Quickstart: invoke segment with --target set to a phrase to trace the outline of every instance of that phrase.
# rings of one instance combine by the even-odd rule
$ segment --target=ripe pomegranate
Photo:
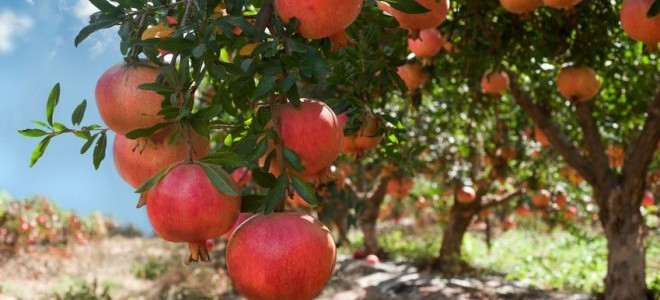
[[[378,2],[378,7],[391,15],[396,19],[401,27],[409,30],[412,37],[416,37],[421,29],[436,28],[445,20],[449,7],[449,0],[415,0],[415,1],[431,11],[420,14],[411,14],[405,13],[394,8],[384,2]]]
[[[489,217],[491,213],[490,209],[487,208],[485,209],[480,210],[478,214],[479,214],[480,217],[485,219]]]
[[[370,254],[366,256],[365,260],[368,265],[372,266],[376,266],[380,261],[378,257],[374,254]]]
[[[146,62],[140,62],[133,64],[122,62],[105,71],[97,82],[95,93],[97,106],[101,117],[110,129],[122,135],[136,129],[151,127],[164,121],[163,117],[157,114],[161,109],[162,96],[152,91],[137,89],[142,84],[155,82],[162,70],[158,67]]]
[[[577,208],[573,206],[569,206],[565,209],[567,210],[562,211],[562,214],[565,219],[570,220],[576,217],[577,215]]]
[[[236,221],[231,229],[226,233],[222,236],[226,239],[229,239],[234,232],[238,227],[239,226],[253,215],[253,213],[240,213]]]
[[[556,203],[558,207],[562,208],[566,206],[568,200],[566,194],[562,193],[563,192],[558,192],[555,197],[555,203]]]
[[[397,73],[401,78],[405,84],[409,91],[413,91],[421,86],[428,78],[428,74],[423,69],[422,65],[418,63],[408,63],[397,68]]]
[[[355,249],[353,253],[353,258],[356,259],[362,259],[366,257],[366,251],[362,249]]]
[[[233,179],[237,182],[240,187],[244,187],[252,178],[252,174],[250,170],[246,167],[242,167],[235,170],[231,173]]]
[[[376,133],[384,126],[382,121],[373,114],[370,113],[365,115],[364,122],[356,133],[350,136],[344,136],[343,140],[342,151],[344,153],[360,153],[374,148],[379,144],[384,135]],[[346,112],[337,116],[343,133],[343,129],[347,120]]]
[[[533,205],[539,207],[543,207],[545,206],[550,202],[550,198],[551,196],[550,192],[544,189],[541,189],[534,194],[532,198],[532,204],[535,204]]]
[[[493,95],[501,95],[509,86],[510,81],[507,73],[503,71],[498,72],[488,72],[484,73],[481,80],[481,84],[482,92]]]
[[[326,37],[330,37],[334,47],[338,46],[340,47],[348,44],[348,37],[344,31],[357,17],[361,9],[363,0],[348,0],[339,2],[330,0],[275,0],[274,4],[279,17],[287,24],[292,17],[298,18],[299,24],[297,30],[303,37],[311,39],[318,39]]]
[[[456,200],[460,203],[465,204],[470,203],[475,200],[476,194],[475,189],[469,186],[461,186],[456,193]]]
[[[534,130],[534,134],[536,141],[540,143],[543,146],[548,146],[550,145],[549,141],[547,137],[541,128],[537,126]]]
[[[113,145],[113,158],[115,166],[120,176],[130,185],[134,188],[138,188],[141,184],[164,168],[176,162],[185,160],[188,152],[188,144],[186,138],[181,138],[174,144],[169,144],[168,139],[171,132],[167,131],[162,131],[155,134],[150,138],[142,138],[135,140],[129,139],[120,134],[116,134]],[[193,147],[193,158],[196,159],[206,156],[210,154],[210,144],[209,140],[200,135],[193,133],[192,141]]]
[[[237,291],[248,299],[312,299],[320,293],[331,276],[335,266],[336,256],[335,243],[329,230],[319,221],[311,216],[296,212],[284,212],[266,215],[258,214],[249,219],[236,230],[228,242],[226,255],[227,269]]]
[[[434,28],[430,28],[426,29],[420,30],[419,37],[415,39],[413,38],[408,38],[407,40],[408,46],[412,53],[414,53],[416,57],[423,58],[431,58],[438,54],[442,48],[445,41],[443,40],[442,36],[438,30]]]
[[[507,231],[515,227],[515,221],[510,217],[506,217],[502,224],[504,232],[505,231]]]
[[[386,186],[387,193],[397,200],[402,200],[408,196],[413,185],[414,181],[408,178],[401,177],[399,178],[394,178],[388,181],[387,188]]]
[[[519,216],[523,217],[528,216],[531,214],[531,210],[528,204],[524,203],[522,204],[516,208],[516,212]]]
[[[614,168],[618,168],[622,167],[624,162],[625,150],[621,146],[611,144],[613,145],[609,145],[607,151],[608,159],[610,166]]]
[[[569,9],[573,7],[578,4],[582,0],[543,0],[543,3],[547,6],[554,8],[561,9]]]
[[[190,252],[189,261],[210,260],[205,245],[205,240],[223,236],[235,223],[240,211],[240,196],[230,196],[221,192],[213,185],[200,165],[192,163],[175,166],[151,189],[147,193],[146,202],[148,218],[156,233],[163,239],[173,242],[188,242]],[[229,179],[233,189],[238,190],[238,185],[228,175],[224,174]]]
[[[500,3],[504,9],[512,13],[517,14],[524,14],[529,13],[533,11],[537,8],[541,6],[543,0],[500,0]]]
[[[298,109],[289,103],[278,106],[273,113],[279,114],[280,137],[284,147],[291,149],[298,154],[302,165],[305,169],[301,172],[289,170],[304,177],[314,176],[330,167],[332,163],[340,154],[343,140],[343,131],[336,116],[330,107],[318,100],[302,98]]]
[[[586,101],[591,99],[599,93],[601,84],[599,79],[593,69],[585,66],[578,67],[570,66],[562,69],[557,77],[557,86],[560,94],[564,97],[572,101]]]
[[[647,191],[644,192],[643,197],[641,204],[642,207],[647,208],[653,205],[654,205],[655,198],[653,193],[652,192],[647,190]]]
[[[654,0],[624,0],[620,12],[620,19],[622,27],[625,33],[633,39],[646,43],[648,45],[654,46],[660,42],[660,13],[651,18],[647,18],[647,13]]]

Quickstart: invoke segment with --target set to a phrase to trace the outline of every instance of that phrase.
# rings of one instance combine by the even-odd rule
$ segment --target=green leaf
[[[272,91],[275,85],[276,79],[274,76],[265,76],[263,77],[262,77],[257,86],[253,94],[254,99],[255,98],[259,98],[266,95],[267,94]]]
[[[173,93],[177,91],[161,83],[153,82],[155,83],[148,83],[142,84],[137,88],[144,90],[149,90],[154,91],[158,93]]]
[[[138,193],[142,193],[147,191],[153,187],[174,167],[182,163],[180,162],[176,162],[159,171],[158,173],[141,184],[135,192]],[[140,207],[139,205],[138,208]]]
[[[64,131],[69,129],[64,125],[60,123],[56,122],[53,123],[53,128],[55,132],[62,132]]]
[[[283,148],[283,155],[285,160],[289,166],[294,168],[297,171],[301,172],[305,170],[305,168],[302,164],[300,158],[295,152],[288,148],[284,147]]]
[[[18,133],[24,136],[31,137],[40,137],[48,134],[49,133],[40,129],[25,129],[23,130],[19,130]]]
[[[241,198],[241,211],[242,213],[249,212],[256,213],[264,207],[266,197],[262,195],[254,195],[250,194],[252,195],[243,195]]]
[[[182,52],[189,51],[198,46],[197,42],[185,38],[177,37],[176,38],[172,38],[164,40],[156,44],[157,48],[169,51]]]
[[[125,136],[129,139],[137,139],[137,138],[150,136],[156,131],[159,129],[163,128],[170,125],[172,123],[160,123],[158,124],[148,128],[138,129],[128,132]]]
[[[75,127],[81,123],[84,116],[87,104],[87,100],[83,100],[74,110],[71,117],[72,123]]]
[[[381,0],[387,3],[392,7],[405,13],[412,14],[419,14],[431,11],[414,0]]]
[[[106,13],[114,14],[115,15],[123,13],[124,12],[120,9],[114,6],[105,0],[89,0],[89,2],[99,9],[101,12]]]
[[[258,143],[248,158],[249,161],[252,161],[257,160],[264,156],[268,150],[268,139],[264,138],[258,142]]]
[[[94,16],[97,16],[94,21],[82,29],[75,38],[74,43],[76,47],[83,41],[93,33],[99,30],[112,27],[120,22],[122,16],[104,16],[98,17],[102,13],[98,12],[94,14],[90,17],[94,19]]]
[[[59,101],[60,93],[60,85],[58,82],[52,89],[48,98],[46,108],[46,116],[48,123],[48,124],[52,125],[53,123],[53,116],[54,110]]]
[[[209,179],[216,188],[219,191],[229,196],[239,196],[239,191],[230,183],[232,182],[229,178],[226,172],[216,165],[200,163],[206,174]]]
[[[313,206],[318,206],[319,202],[316,196],[315,191],[312,185],[304,180],[304,179],[294,174],[291,174],[292,184],[297,193],[307,202]]]
[[[276,181],[276,177],[272,174],[265,172],[258,168],[254,168],[250,171],[252,171],[252,178],[255,183],[262,187],[266,188],[270,188],[274,186]]]
[[[41,121],[36,120],[32,120],[33,123],[42,127],[50,129],[50,126],[47,126],[49,125]]]
[[[82,154],[86,153],[88,149],[89,149],[96,138],[99,134],[100,133],[97,133],[88,138],[87,142],[83,145],[80,151],[80,154]]]
[[[647,13],[647,17],[649,18],[653,18],[654,17],[659,13],[660,13],[660,0],[655,0],[652,4]]]
[[[220,165],[228,169],[240,167],[249,166],[251,161],[244,157],[234,152],[228,151],[223,152],[217,152],[213,154],[202,159],[201,161],[213,164]]]
[[[48,136],[41,140],[37,146],[33,151],[31,155],[30,161],[30,165],[28,166],[32,167],[38,160],[43,154],[53,136]]]
[[[106,149],[107,145],[107,136],[105,132],[104,132],[100,134],[100,138],[97,141],[94,149],[93,156],[93,162],[95,169],[98,169],[102,160],[105,158]]]
[[[265,210],[266,214],[272,213],[275,209],[284,199],[286,192],[287,181],[288,181],[286,173],[279,175],[276,181],[274,186],[267,192],[265,202],[266,205]]]

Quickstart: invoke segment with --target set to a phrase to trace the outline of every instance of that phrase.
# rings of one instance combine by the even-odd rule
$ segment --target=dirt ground
[[[94,296],[99,299],[244,299],[233,290],[224,266],[223,255],[224,242],[219,242],[213,254],[213,262],[187,265],[183,262],[187,249],[184,245],[169,243],[155,239],[114,237],[84,245],[77,245],[62,249],[31,248],[16,255],[0,254],[0,299],[70,299],[79,296]],[[539,290],[506,280],[500,276],[482,276],[475,278],[461,278],[445,279],[435,275],[418,271],[412,265],[405,263],[380,263],[374,267],[368,265],[363,261],[340,255],[333,278],[318,299],[350,300],[355,299],[573,299],[591,299],[588,295]]]

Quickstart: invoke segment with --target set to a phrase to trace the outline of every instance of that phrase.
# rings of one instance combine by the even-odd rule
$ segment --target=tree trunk
[[[624,195],[634,197],[638,194],[641,199],[641,191],[626,193],[624,189],[617,187],[604,199],[609,207],[607,219],[603,223],[608,245],[608,266],[605,281],[605,290],[604,295],[606,300],[613,299],[646,299],[645,266],[645,256],[643,222],[643,218],[639,210],[639,202],[624,198]]]
[[[438,270],[446,274],[456,274],[462,271],[464,264],[461,258],[461,250],[463,238],[472,219],[478,210],[473,208],[476,206],[474,204],[481,200],[476,198],[474,202],[468,205],[457,203],[453,205],[448,219],[448,223],[443,233],[440,254],[434,264],[433,268]]]
[[[381,178],[374,192],[364,201],[365,207],[363,212],[360,217],[361,228],[363,232],[364,238],[365,254],[377,254],[380,258],[385,259],[385,253],[380,249],[376,227],[381,204],[383,203],[386,194],[386,190],[388,179]]]

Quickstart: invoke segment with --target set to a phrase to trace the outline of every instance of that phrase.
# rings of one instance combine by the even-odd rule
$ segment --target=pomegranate
[[[616,169],[622,167],[624,162],[625,151],[622,146],[611,144],[613,145],[609,145],[607,151],[608,159],[610,166]]]
[[[562,208],[566,206],[568,200],[566,194],[562,193],[563,192],[558,192],[555,197],[555,203],[556,203],[558,207]]]
[[[431,58],[438,54],[442,48],[445,41],[443,40],[442,36],[438,30],[434,28],[429,28],[427,29],[420,30],[419,36],[417,39],[409,38],[407,39],[408,46],[412,53],[414,53],[416,57],[425,58]]]
[[[469,186],[461,186],[456,193],[456,200],[460,203],[465,204],[470,203],[475,200],[476,194],[475,189]]]
[[[570,66],[562,69],[557,77],[557,86],[560,94],[571,101],[586,101],[591,99],[599,93],[601,83],[594,70],[585,66],[578,67]]]
[[[380,261],[378,257],[374,254],[370,254],[366,256],[365,260],[368,265],[372,266],[376,266]]]
[[[576,217],[577,215],[577,208],[573,206],[569,206],[565,209],[567,210],[562,211],[562,214],[565,219],[570,220]]]
[[[493,95],[501,95],[509,86],[510,81],[507,73],[503,71],[498,72],[488,72],[484,73],[481,80],[481,84],[482,92]]]
[[[515,221],[510,217],[506,217],[502,224],[504,232],[505,231],[507,231],[515,227]]]
[[[396,19],[401,27],[409,30],[412,37],[417,37],[419,31],[423,29],[434,28],[440,25],[446,18],[449,7],[449,0],[414,0],[419,4],[430,10],[428,12],[420,14],[411,14],[405,13],[394,8],[384,2],[378,2],[378,7],[391,15]]]
[[[536,141],[540,143],[543,146],[549,146],[549,141],[547,137],[541,128],[537,126],[534,130],[534,134]]]
[[[344,136],[343,141],[342,152],[347,153],[359,153],[374,148],[379,144],[384,135],[376,133],[383,127],[382,121],[373,114],[370,113],[365,115],[364,122],[358,131],[354,134],[350,136]],[[347,115],[344,113],[338,116],[342,131],[347,121]]]
[[[551,196],[550,192],[544,189],[542,189],[538,191],[532,196],[532,203],[537,207],[543,207],[547,205],[550,201]]]
[[[489,217],[491,213],[490,209],[487,208],[485,209],[480,210],[478,214],[480,217],[485,219]]]
[[[642,207],[647,208],[653,205],[654,205],[655,198],[653,193],[652,192],[647,190],[647,191],[644,192],[641,204]]]
[[[113,145],[113,158],[115,166],[120,176],[130,185],[134,188],[137,188],[146,180],[155,175],[164,168],[176,162],[185,160],[188,152],[188,144],[186,138],[181,138],[174,144],[169,144],[168,139],[171,132],[165,131],[159,131],[150,138],[142,138],[135,140],[129,139],[120,134],[116,134]],[[210,154],[210,144],[209,140],[200,135],[193,133],[192,144],[193,142],[193,158],[196,159],[206,156]]]
[[[656,44],[660,43],[660,13],[651,18],[647,18],[647,13],[654,0],[624,0],[620,12],[620,19],[622,27],[625,33],[633,39],[643,42],[654,47]]]
[[[226,233],[222,236],[226,239],[229,239],[234,232],[238,227],[239,226],[252,216],[253,216],[253,213],[240,213],[236,221],[231,229]]]
[[[287,24],[291,18],[295,17],[299,22],[297,30],[303,37],[311,39],[318,39],[326,37],[330,37],[333,44],[333,48],[346,46],[349,40],[344,30],[357,18],[362,6],[362,0],[347,0],[339,2],[330,0],[275,0],[274,4],[279,17]]]
[[[500,3],[504,9],[512,13],[517,14],[524,14],[532,12],[542,4],[542,0],[500,0]]]
[[[582,0],[543,0],[543,2],[546,6],[559,9],[569,9],[573,7],[578,4]]]
[[[158,67],[146,62],[140,62],[133,64],[122,62],[105,71],[97,82],[95,93],[97,106],[101,117],[110,129],[122,135],[136,129],[151,127],[164,121],[163,117],[157,114],[161,109],[162,96],[152,91],[142,90],[137,87],[142,84],[155,82],[162,70]]]
[[[228,232],[235,223],[240,211],[240,196],[229,196],[219,191],[208,178],[203,168],[198,164],[182,164],[174,167],[151,189],[147,193],[146,199],[147,213],[149,220],[155,231],[161,238],[173,242],[188,242],[190,252],[189,261],[206,261],[210,259],[205,246],[206,240],[219,237]],[[229,179],[233,189],[238,190],[238,186],[229,175],[223,174]]]
[[[428,78],[428,74],[423,69],[422,65],[418,63],[408,63],[397,68],[397,73],[401,78],[410,92],[420,87]]]
[[[238,227],[228,242],[226,255],[227,269],[237,291],[248,299],[312,299],[320,293],[331,276],[335,267],[336,255],[335,243],[328,229],[319,221],[311,216],[296,212],[284,212],[267,215],[257,214]]]
[[[414,183],[412,179],[402,177],[400,178],[396,178],[389,180],[386,187],[387,193],[397,200],[402,200],[408,196],[412,187]]]
[[[292,150],[298,154],[302,165],[305,169],[301,172],[290,170],[304,177],[314,176],[330,167],[332,163],[340,154],[343,140],[343,132],[338,120],[331,108],[321,101],[312,99],[301,99],[300,107],[296,108],[292,104],[288,103],[278,106],[274,113],[279,114],[280,137],[284,147]]]
[[[252,174],[250,170],[246,167],[240,167],[232,172],[231,174],[233,179],[237,182],[240,187],[244,187],[252,178]]]
[[[516,208],[516,212],[519,216],[523,217],[528,216],[531,214],[531,210],[528,204],[524,203],[522,204]]]

